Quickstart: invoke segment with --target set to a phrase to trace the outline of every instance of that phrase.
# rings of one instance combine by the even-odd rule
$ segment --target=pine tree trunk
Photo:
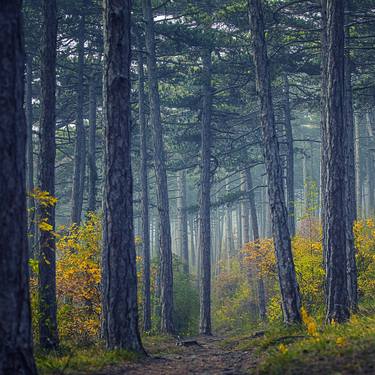
[[[26,189],[27,193],[34,191],[34,168],[33,145],[33,128],[32,130],[33,116],[32,91],[32,81],[33,77],[32,68],[32,57],[28,55],[26,63],[26,81],[25,104],[26,116],[27,132],[26,155],[27,168]],[[34,258],[34,251],[36,231],[35,224],[35,202],[33,198],[29,196],[27,200],[27,207],[29,214],[28,233],[29,231],[28,243],[30,258]]]
[[[76,121],[76,138],[74,160],[74,168],[73,177],[72,196],[71,223],[80,224],[82,211],[85,175],[85,170],[86,162],[85,158],[86,148],[86,140],[85,129],[83,120],[84,100],[83,86],[84,82],[84,54],[85,32],[85,16],[82,14],[79,21],[78,50],[78,71],[77,94]]]
[[[199,244],[201,276],[200,289],[200,317],[199,334],[211,335],[211,239],[210,200],[211,178],[211,123],[212,101],[211,72],[212,68],[211,51],[206,50],[203,52],[202,91],[203,101],[202,105],[201,146],[201,173],[200,186],[199,209]]]
[[[42,5],[43,13],[43,25],[41,55],[41,99],[40,132],[39,177],[38,185],[41,190],[48,192],[54,197],[55,191],[55,169],[56,147],[55,137],[56,117],[55,113],[56,101],[55,97],[56,87],[56,48],[57,26],[57,12],[55,0],[43,0]],[[58,345],[57,316],[56,291],[56,247],[54,233],[39,230],[39,237],[39,338],[41,347],[47,349],[55,349]],[[47,219],[49,223],[55,231],[55,206],[43,207],[39,204],[38,211],[38,217]]]
[[[237,249],[236,250],[238,255],[242,247],[242,205],[240,201],[236,206],[236,245]]]
[[[104,73],[105,139],[105,181],[104,204],[102,269],[103,327],[103,334],[108,349],[122,349],[134,351],[143,354],[144,350],[142,346],[138,328],[137,283],[137,277],[133,222],[133,204],[131,159],[130,86],[131,44],[130,40],[131,8],[131,0],[104,0]]]
[[[142,241],[143,259],[143,327],[145,332],[151,331],[151,296],[150,263],[150,236],[149,213],[148,171],[147,140],[147,127],[145,110],[144,73],[144,65],[143,52],[141,49],[141,43],[138,43],[139,52],[138,53],[138,86],[139,92],[138,96],[139,110],[140,134],[140,157],[141,161],[140,172],[141,196]]]
[[[268,64],[267,48],[265,39],[263,13],[260,0],[249,0],[249,11],[256,75],[257,89],[260,100],[261,110],[261,121],[263,137],[265,162],[268,176],[268,193],[271,210],[272,226],[278,270],[283,312],[285,323],[299,322],[301,319],[300,312],[301,304],[299,290],[296,277],[291,247],[291,243],[288,225],[288,215],[286,207],[283,185],[283,177],[279,151],[279,146],[277,138],[272,98],[270,76]]]
[[[249,235],[250,231],[249,226],[250,228],[250,220],[249,201],[247,195],[248,188],[247,187],[246,172],[244,171],[242,172],[241,173],[241,189],[244,195],[243,197],[242,206],[242,221],[243,225],[242,232],[242,241],[244,245],[250,241]]]
[[[358,307],[357,282],[357,271],[353,228],[357,215],[355,184],[355,161],[354,146],[355,142],[354,133],[354,118],[353,109],[352,86],[352,69],[350,57],[350,53],[347,51],[345,58],[345,104],[346,138],[345,149],[346,155],[345,159],[346,175],[346,195],[345,199],[346,203],[346,234],[347,278],[347,284],[350,303],[352,311],[356,311]],[[347,40],[349,40],[349,31],[347,34]]]
[[[190,256],[189,258],[191,262],[191,268],[196,270],[196,259],[195,242],[194,219],[193,215],[189,215],[189,224],[190,244],[190,248],[189,250]]]
[[[186,172],[182,170],[178,172],[177,181],[177,195],[178,193],[177,202],[177,208],[179,240],[178,246],[179,248],[179,252],[183,265],[183,269],[186,274],[190,273],[189,272],[189,263],[188,240],[188,226],[187,222],[186,201]]]
[[[250,211],[252,228],[254,242],[258,243],[260,238],[259,231],[258,220],[257,215],[254,192],[253,190],[253,186],[251,170],[248,167],[245,172],[246,176],[247,193],[248,195]],[[255,266],[253,269],[253,273],[257,274],[258,292],[258,302],[259,316],[261,320],[266,320],[266,301],[264,283],[263,279],[258,273],[258,271]]]
[[[24,52],[21,1],[17,0],[6,0],[1,3],[0,14],[0,158],[0,185],[1,189],[0,200],[0,284],[1,288],[0,299],[0,374],[32,375],[37,374],[33,356],[29,288],[28,251],[26,205],[26,148],[27,126],[23,109],[24,81]]]
[[[150,121],[151,125],[154,150],[154,163],[156,178],[156,190],[160,230],[160,275],[161,297],[161,331],[165,333],[173,333],[174,329],[173,318],[173,279],[172,258],[171,229],[169,212],[168,188],[163,139],[163,131],[161,122],[160,105],[160,101],[158,85],[156,55],[154,24],[151,0],[142,0],[142,5],[144,17],[146,25],[146,40],[147,60],[150,102]]]
[[[374,155],[373,148],[375,137],[375,135],[373,130],[375,123],[373,114],[370,110],[366,115],[367,119],[366,123],[367,137],[366,141],[367,147],[366,167],[367,177],[367,217],[374,216],[375,210],[375,186],[374,179],[375,175],[374,164]]]
[[[361,135],[360,129],[361,123],[361,118],[358,114],[355,118],[355,183],[356,185],[355,190],[356,194],[357,212],[357,216],[362,219],[362,184],[361,161],[361,139],[360,141]]]
[[[294,194],[294,157],[293,134],[291,121],[291,117],[289,83],[288,76],[284,74],[284,122],[286,142],[287,146],[286,167],[286,181],[287,197],[288,219],[289,230],[292,237],[295,236],[295,214],[294,203],[295,199]]]
[[[88,184],[88,212],[96,212],[96,188],[97,178],[96,153],[96,121],[97,99],[97,76],[94,71],[91,76],[90,86],[89,93],[89,134],[88,157],[88,165],[89,169]]]
[[[328,152],[327,147],[328,144],[326,139],[327,127],[327,99],[328,59],[328,55],[327,50],[328,46],[327,31],[327,0],[321,0],[321,22],[322,26],[321,39],[321,79],[320,102],[320,111],[321,117],[320,121],[321,143],[320,193],[322,229],[323,257],[325,265],[327,262],[325,251],[327,247],[327,238],[326,207],[327,201],[326,197],[327,193],[327,178],[326,163],[327,165],[326,157]]]
[[[228,201],[226,211],[226,249],[228,258],[228,262],[229,260],[234,254],[234,247],[233,230],[232,209],[232,203]],[[231,192],[231,182],[229,178],[228,178],[226,182],[226,192],[228,199]]]
[[[327,27],[328,49],[328,63],[327,80],[328,84],[327,97],[327,113],[326,134],[323,141],[328,142],[324,147],[327,151],[325,168],[327,172],[326,190],[326,205],[325,209],[326,223],[326,241],[322,244],[326,246],[325,252],[326,256],[326,285],[327,321],[343,322],[349,319],[350,313],[350,305],[347,288],[346,224],[345,216],[346,212],[346,196],[345,191],[346,170],[344,161],[346,157],[345,148],[345,119],[344,44],[344,3],[340,0],[327,0],[327,7],[328,22]]]

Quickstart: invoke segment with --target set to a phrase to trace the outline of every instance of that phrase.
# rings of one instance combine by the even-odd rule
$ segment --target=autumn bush
[[[34,212],[31,212],[39,231],[46,231],[56,238],[56,278],[59,334],[62,341],[82,345],[88,345],[99,341],[100,335],[101,299],[100,293],[101,275],[101,257],[102,225],[101,216],[95,213],[88,213],[84,221],[79,225],[74,224],[69,227],[59,227],[55,232],[48,221],[48,218],[36,217]],[[179,258],[175,256],[173,261],[174,269],[174,319],[177,332],[184,335],[192,334],[197,332],[199,312],[199,297],[196,281],[193,276],[185,274]],[[158,270],[158,259],[152,261],[151,272],[151,291],[153,310],[153,333],[157,334],[160,320],[160,302],[157,296],[158,282],[157,276]],[[38,340],[38,321],[39,317],[38,306],[38,260],[30,259],[30,266],[32,270],[31,284],[34,336]],[[57,203],[57,199],[46,193],[37,189],[30,194],[43,207],[53,206]],[[142,278],[142,257],[137,255],[137,270],[140,325],[142,327],[142,295],[143,291]],[[135,239],[137,253],[141,254],[142,240],[138,235]]]
[[[244,306],[249,306],[249,299],[256,299],[256,291],[254,297],[251,297],[252,289],[245,272],[251,267],[255,268],[259,277],[263,277],[266,287],[267,309],[267,321],[281,321],[282,315],[277,270],[273,243],[272,239],[262,239],[258,241],[247,243],[242,252],[241,262],[232,259],[230,270],[226,270],[218,275],[214,282],[214,321],[217,328],[227,327],[246,326],[251,320],[250,310],[244,313]],[[321,235],[321,226],[317,219],[312,217],[306,217],[299,222],[299,229],[297,235],[292,240],[292,247],[296,273],[300,289],[303,307],[312,314],[321,317],[324,312],[324,278],[325,272],[324,268]],[[357,221],[354,226],[359,292],[361,300],[374,300],[375,278],[375,221],[371,219]]]

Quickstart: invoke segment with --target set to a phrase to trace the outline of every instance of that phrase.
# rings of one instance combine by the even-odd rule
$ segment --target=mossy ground
[[[366,311],[353,316],[351,320],[345,324],[326,325],[318,322],[317,332],[313,337],[309,334],[305,325],[299,325],[288,327],[276,324],[270,325],[257,338],[252,335],[243,335],[229,338],[223,342],[224,346],[237,350],[251,351],[255,366],[249,369],[249,373],[260,374],[310,374],[375,374],[375,314]]]

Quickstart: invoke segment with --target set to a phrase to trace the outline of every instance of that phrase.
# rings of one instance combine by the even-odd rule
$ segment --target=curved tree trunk
[[[211,174],[210,168],[211,152],[211,122],[212,100],[211,75],[212,62],[211,61],[211,51],[205,50],[203,53],[202,92],[203,96],[202,110],[201,145],[201,175],[199,205],[199,243],[201,278],[200,287],[200,319],[199,330],[200,334],[211,335],[211,237],[210,204]]]
[[[22,23],[21,0],[6,0],[1,3],[0,14],[0,157],[0,185],[1,189],[0,200],[0,283],[1,288],[0,299],[0,374],[33,375],[37,373],[33,357],[29,289],[26,203],[26,161],[25,157],[27,128],[23,106],[24,82],[24,53]]]
[[[41,56],[41,99],[40,132],[39,177],[38,185],[41,190],[49,192],[53,197],[55,193],[55,169],[56,147],[55,134],[56,120],[55,113],[56,101],[55,97],[56,87],[56,49],[57,27],[57,9],[55,0],[43,0],[42,4],[43,12],[43,26]],[[56,291],[56,247],[53,233],[46,231],[39,231],[39,308],[40,312],[39,325],[40,347],[48,349],[55,349],[58,345],[57,316]],[[40,218],[46,218],[54,231],[55,227],[55,206],[44,207],[38,206],[38,214]]]
[[[261,109],[261,121],[263,137],[265,162],[268,176],[268,193],[271,211],[272,224],[279,278],[280,289],[282,298],[282,304],[284,319],[285,323],[299,322],[301,319],[300,311],[301,305],[299,290],[297,283],[291,247],[291,243],[288,225],[288,215],[285,203],[285,199],[283,185],[283,176],[279,152],[279,146],[277,138],[273,106],[272,99],[270,75],[268,65],[267,49],[264,31],[264,27],[263,12],[260,0],[249,0],[249,12],[253,46],[254,60],[256,71],[258,96],[259,94]]]
[[[150,120],[151,124],[154,149],[154,162],[156,178],[156,191],[159,217],[160,233],[160,267],[161,331],[167,333],[172,333],[174,330],[173,317],[173,280],[172,257],[171,232],[169,209],[168,188],[163,139],[163,131],[161,122],[160,105],[160,101],[158,85],[156,55],[154,24],[151,0],[142,0],[142,4],[143,12],[146,24],[146,38],[147,60],[150,103]]]
[[[107,347],[111,349],[124,349],[144,354],[138,328],[137,283],[136,260],[133,225],[133,203],[131,159],[130,89],[131,44],[130,39],[131,5],[130,0],[104,0],[104,31],[105,67],[104,86],[105,126],[105,183],[104,206],[102,271],[103,323],[103,332]]]

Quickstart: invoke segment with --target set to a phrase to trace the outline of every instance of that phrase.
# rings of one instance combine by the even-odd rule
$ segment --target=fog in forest
[[[79,374],[375,374],[375,2],[369,0],[1,0],[0,15],[0,375]]]

